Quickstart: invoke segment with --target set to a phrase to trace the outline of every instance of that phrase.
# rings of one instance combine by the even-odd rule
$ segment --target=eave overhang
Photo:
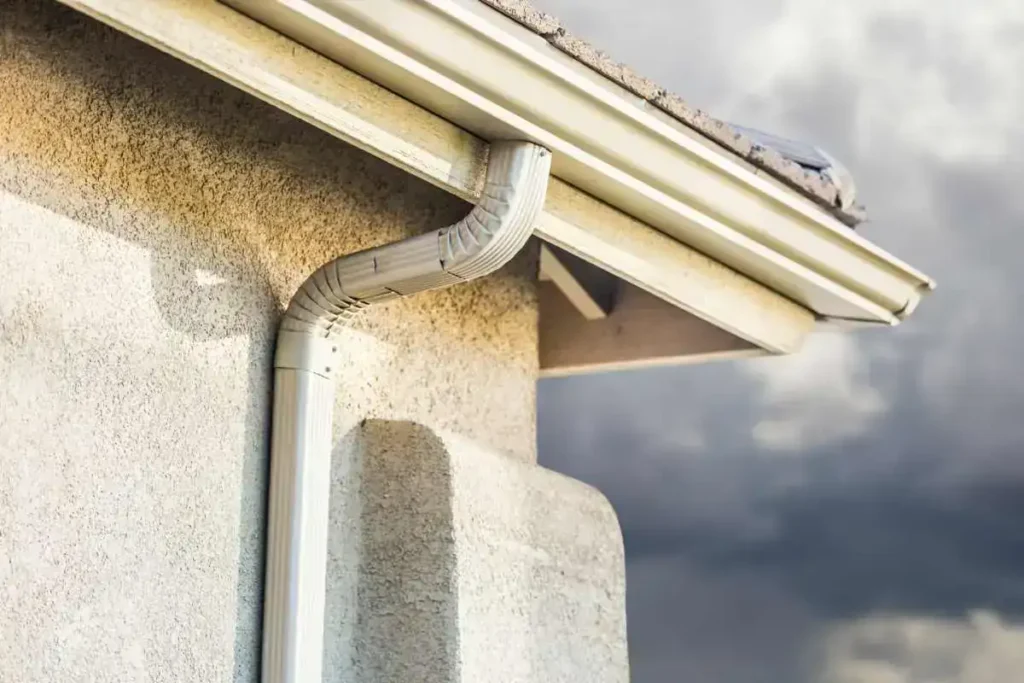
[[[484,139],[523,138],[542,144],[554,152],[554,174],[560,179],[726,265],[813,311],[817,316],[855,322],[893,324],[912,313],[933,280],[863,238],[807,198],[580,65],[516,23],[475,0],[391,0],[384,2],[329,0],[225,0],[230,5]]]
[[[489,147],[487,141],[217,1],[213,0],[60,0],[67,5],[245,91],[350,144],[472,203],[480,197],[486,172]],[[534,227],[534,234],[676,308],[679,316],[692,316],[772,354],[795,353],[815,327],[815,314],[790,299],[557,178],[550,179],[545,206]],[[666,363],[695,361],[687,339],[678,339],[676,349],[662,349]],[[706,349],[696,349],[704,357]]]

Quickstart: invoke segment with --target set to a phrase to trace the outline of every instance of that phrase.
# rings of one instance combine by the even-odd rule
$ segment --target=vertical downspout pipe
[[[262,661],[262,683],[321,683],[327,546],[334,378],[345,362],[331,334],[343,321],[368,305],[485,276],[503,266],[517,254],[532,234],[533,225],[543,206],[551,165],[551,152],[530,142],[500,141],[491,145],[484,191],[478,203],[463,220],[442,229],[336,259],[314,272],[296,292],[281,320],[276,349],[271,445],[270,489]]]

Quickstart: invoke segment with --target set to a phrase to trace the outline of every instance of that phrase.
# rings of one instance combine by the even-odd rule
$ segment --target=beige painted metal
[[[486,170],[487,144],[470,133],[213,0],[61,0],[66,4],[175,56],[464,199],[475,201],[480,195]],[[813,313],[716,261],[557,179],[551,180],[545,209],[535,226],[535,234],[649,292],[773,353],[794,353],[814,326]]]
[[[588,320],[553,282],[542,282],[539,289],[540,319],[539,352],[541,376],[557,376],[660,365],[673,365],[757,356],[765,351],[628,283],[621,283],[612,312],[605,318]]]
[[[530,142],[504,142],[492,144],[485,187],[480,203],[465,217],[452,225],[333,259],[310,275],[292,298],[281,320],[276,343],[270,491],[263,649],[263,683],[304,683],[321,680],[324,641],[325,585],[329,521],[331,440],[335,375],[349,372],[349,363],[338,354],[340,323],[370,305],[467,282],[493,273],[509,263],[530,239],[533,221],[543,205],[550,170],[551,152]]]
[[[793,190],[773,182],[723,148],[685,133],[606,84],[584,76],[570,57],[539,43],[536,36],[495,11],[468,0],[391,0],[387,2],[349,2],[334,0],[224,0],[230,4],[486,139],[524,137],[553,150],[555,175],[798,301],[821,315],[893,324],[909,313],[932,284],[929,278],[854,233],[828,212]]]

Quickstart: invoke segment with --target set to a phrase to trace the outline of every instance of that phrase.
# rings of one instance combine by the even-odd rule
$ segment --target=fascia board
[[[789,297],[823,316],[893,324],[913,310],[932,280],[861,237],[811,201],[761,173],[731,153],[672,124],[610,86],[582,74],[575,62],[496,12],[477,3],[452,0],[390,0],[386,2],[309,0],[227,0],[231,5],[484,138],[517,136],[545,145],[555,152],[554,174],[560,178]]]
[[[488,143],[440,117],[214,0],[61,0],[65,4],[176,57],[414,175],[472,203],[480,196],[486,171]],[[815,317],[808,309],[560,180],[551,179],[545,208],[533,230],[537,236],[687,311],[773,353],[794,353],[815,326]]]

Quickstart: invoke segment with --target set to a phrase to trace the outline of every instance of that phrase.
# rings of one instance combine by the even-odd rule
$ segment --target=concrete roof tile
[[[564,29],[557,18],[537,9],[527,0],[479,0],[546,39],[550,44],[606,78],[730,151],[826,208],[847,225],[853,226],[865,219],[863,207],[855,206],[844,209],[839,205],[839,192],[829,175],[806,168],[781,155],[778,151],[755,142],[726,123],[689,104],[682,98],[673,94]]]

